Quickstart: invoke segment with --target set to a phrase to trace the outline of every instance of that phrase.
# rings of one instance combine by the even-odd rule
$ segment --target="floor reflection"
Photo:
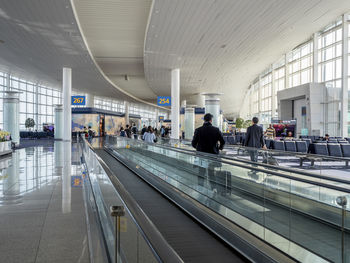
[[[71,186],[72,182],[71,177],[75,175],[81,175],[81,170],[79,154],[79,148],[75,145],[69,142],[55,141],[51,147],[32,147],[16,150],[10,155],[0,158],[0,206],[18,204],[22,203],[23,196],[47,186],[52,185],[62,179],[62,213],[69,213],[71,210]]]

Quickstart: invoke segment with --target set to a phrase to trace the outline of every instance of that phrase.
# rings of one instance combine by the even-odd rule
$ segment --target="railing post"
[[[347,198],[344,196],[338,196],[336,200],[337,204],[342,207],[342,224],[341,228],[342,234],[341,248],[342,254],[342,263],[345,263],[345,228],[344,230],[345,220],[346,212]]]
[[[121,241],[120,236],[120,217],[125,215],[125,210],[123,206],[111,206],[110,208],[110,212],[112,217],[115,217],[115,262],[117,263],[121,262],[120,257],[120,245]]]

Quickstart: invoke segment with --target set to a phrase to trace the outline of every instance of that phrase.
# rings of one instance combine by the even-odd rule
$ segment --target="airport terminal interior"
[[[321,263],[325,262],[350,263],[350,0],[49,0],[0,0],[0,263],[171,262],[219,263],[230,262],[286,263],[293,262]]]

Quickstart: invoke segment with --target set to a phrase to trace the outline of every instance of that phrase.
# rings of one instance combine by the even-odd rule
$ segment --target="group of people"
[[[141,139],[149,143],[153,143],[157,141],[157,128],[154,128],[151,126],[146,127],[146,125],[144,125],[141,131]],[[133,123],[131,127],[127,124],[125,130],[122,126],[120,129],[120,133],[118,134],[122,137],[126,137],[131,138],[138,139],[139,135],[139,131],[138,130],[135,123]]]

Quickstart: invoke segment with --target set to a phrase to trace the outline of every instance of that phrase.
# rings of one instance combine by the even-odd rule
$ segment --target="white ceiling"
[[[82,31],[90,49],[91,53],[102,70],[111,81],[129,93],[140,98],[156,102],[156,95],[148,86],[144,78],[143,53],[145,31],[152,1],[150,0],[98,0],[73,0]],[[125,75],[128,75],[127,82],[125,79]]]
[[[85,44],[74,15],[74,11],[69,0],[32,0],[28,1],[16,0],[0,0],[0,41],[0,70],[11,73],[19,77],[38,83],[54,87],[61,88],[62,72],[62,67],[72,67],[72,88],[81,92],[123,100],[127,100],[133,102],[144,102],[126,92],[114,83],[112,83],[96,65],[94,59],[90,54]],[[138,70],[143,73],[142,59],[138,59],[139,63]],[[104,61],[107,66],[109,61]],[[101,46],[101,51],[105,48]]]
[[[350,0],[344,0],[333,1],[327,0],[296,0],[292,1],[270,0],[190,0],[155,0],[146,36],[144,59],[145,75],[151,89],[158,95],[170,95],[170,69],[180,68],[181,82],[181,98],[188,98],[192,95],[202,92],[223,92],[221,104],[225,115],[232,116],[237,114],[241,106],[246,89],[255,78],[272,63],[276,61],[286,52],[309,38],[313,34],[350,9]]]

